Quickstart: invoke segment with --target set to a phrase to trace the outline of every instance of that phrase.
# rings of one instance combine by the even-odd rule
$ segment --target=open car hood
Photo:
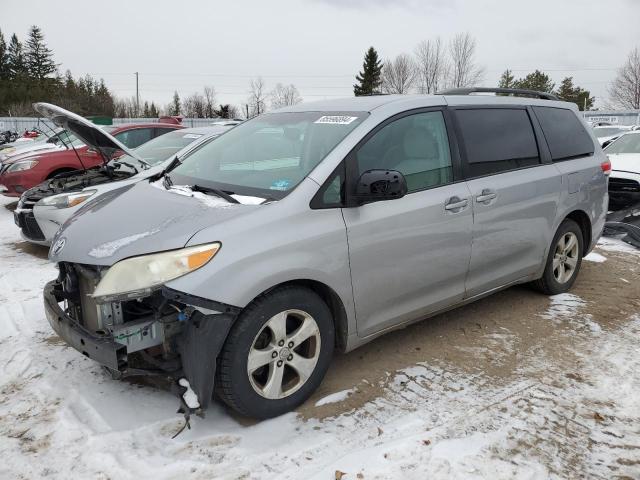
[[[104,161],[106,164],[108,160],[115,151],[120,150],[133,157],[144,162],[137,154],[120,142],[114,137],[91,122],[80,116],[55,105],[40,102],[33,105],[34,110],[44,117],[50,120],[57,126],[64,128],[73,133],[79,138],[88,146],[96,149],[104,153]]]
[[[608,154],[612,166],[612,170],[617,171],[622,171],[640,174],[640,153],[630,153],[626,154]],[[606,149],[605,152],[606,155]]]

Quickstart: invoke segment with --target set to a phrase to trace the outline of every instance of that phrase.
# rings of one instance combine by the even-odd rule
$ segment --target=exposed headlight
[[[194,271],[205,265],[214,257],[221,247],[219,242],[171,251],[128,258],[120,261],[113,265],[102,278],[92,296],[106,300],[114,296],[127,296],[133,298],[145,294],[167,282]]]
[[[53,206],[60,209],[72,207],[82,203],[95,194],[98,190],[86,190],[80,192],[56,195],[44,198],[37,203],[44,206]]]
[[[27,170],[32,168],[38,164],[38,160],[24,160],[26,161],[21,161],[14,163],[7,168],[6,173],[17,172]]]

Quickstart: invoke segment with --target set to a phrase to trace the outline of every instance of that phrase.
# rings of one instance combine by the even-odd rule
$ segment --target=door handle
[[[483,189],[481,193],[480,194],[476,196],[476,202],[481,203],[487,203],[496,198],[497,194],[493,191],[489,189]]]
[[[450,211],[458,211],[462,209],[468,205],[468,200],[466,199],[461,199],[457,197],[453,197],[449,199],[445,205],[445,210]]]

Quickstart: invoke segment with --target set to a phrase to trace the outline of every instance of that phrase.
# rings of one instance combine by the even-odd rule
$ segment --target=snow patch
[[[550,296],[551,304],[545,313],[540,315],[546,319],[554,319],[565,316],[575,316],[580,308],[584,307],[587,304],[581,298],[576,295],[568,293],[561,294]]]
[[[343,401],[357,390],[353,387],[352,389],[348,389],[337,392],[324,397],[316,402],[315,405],[317,407],[328,404],[335,403]]]
[[[104,258],[112,256],[120,249],[143,238],[159,233],[160,229],[154,229],[154,230],[129,236],[116,240],[104,243],[96,247],[89,251],[88,255],[94,258]]]
[[[585,261],[589,261],[599,263],[605,262],[607,259],[606,257],[596,252],[592,252],[583,258]]]
[[[191,409],[196,409],[200,408],[200,404],[198,400],[197,396],[193,390],[191,389],[189,381],[185,378],[181,378],[178,382],[181,386],[186,388],[186,390],[182,396],[187,406]]]
[[[195,198],[209,207],[222,208],[233,208],[237,205],[215,195],[209,195],[202,192],[193,191],[191,187],[187,185],[171,185],[168,190],[164,186],[164,179],[160,179],[154,182],[151,182],[151,185],[157,188],[176,194]],[[264,202],[266,198],[233,194],[231,196],[241,204],[246,205],[256,205]]]

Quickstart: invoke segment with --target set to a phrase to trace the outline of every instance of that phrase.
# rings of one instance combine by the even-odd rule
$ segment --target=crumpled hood
[[[640,154],[632,153],[626,154],[609,154],[608,157],[611,162],[612,166],[612,170],[617,171],[623,171],[635,173],[640,173]]]
[[[263,207],[255,205],[229,203],[215,196],[206,196],[199,194],[195,197],[188,196],[178,190],[165,190],[160,180],[154,183],[143,181],[108,192],[89,202],[65,223],[53,239],[49,257],[51,261],[62,261],[94,265],[111,265],[122,259],[138,255],[175,249],[184,247],[192,236],[203,228],[219,224],[236,217],[250,214]],[[219,239],[212,237],[211,242]]]

